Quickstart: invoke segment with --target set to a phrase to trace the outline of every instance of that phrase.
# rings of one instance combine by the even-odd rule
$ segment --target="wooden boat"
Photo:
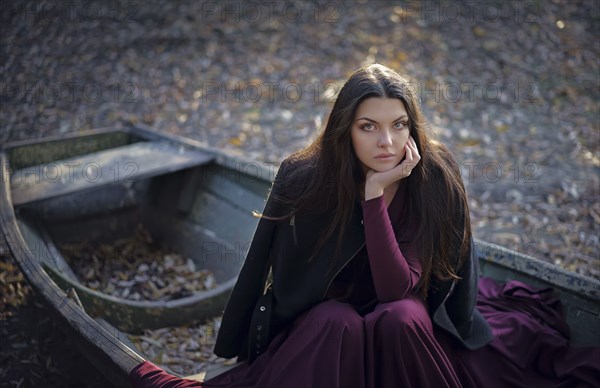
[[[143,125],[124,129],[96,129],[73,135],[17,142],[6,145],[0,152],[2,184],[0,192],[0,220],[7,246],[29,282],[45,302],[85,356],[117,386],[128,386],[127,373],[145,359],[128,341],[124,333],[196,322],[220,314],[241,266],[257,220],[250,214],[253,209],[261,210],[276,169],[274,165],[251,161],[213,149],[193,140],[157,132]],[[132,301],[94,291],[79,282],[58,247],[60,243],[80,241],[85,238],[100,242],[113,240],[128,234],[137,223],[143,224],[159,244],[171,247],[194,259],[197,267],[211,269],[219,285],[215,288],[172,301]],[[600,281],[572,273],[553,265],[502,247],[476,240],[476,248],[482,274],[500,281],[515,279],[540,287],[554,287],[564,302],[574,344],[600,345],[600,319]],[[214,375],[223,369],[207,372]],[[202,379],[204,374],[191,377]]]

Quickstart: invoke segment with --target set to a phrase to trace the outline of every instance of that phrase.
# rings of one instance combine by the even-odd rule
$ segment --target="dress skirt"
[[[416,297],[377,305],[371,312],[361,316],[352,305],[334,300],[324,301],[302,314],[287,328],[276,335],[265,352],[249,365],[244,363],[208,381],[201,383],[172,376],[148,361],[138,365],[129,375],[134,387],[211,387],[334,388],[367,387],[371,388],[428,387],[600,387],[600,347],[575,347],[569,345],[569,330],[563,318],[560,302],[549,289],[537,290],[517,281],[501,285],[484,277],[480,281],[477,306],[492,328],[495,338],[491,343],[478,350],[465,349],[449,335],[434,328],[423,301]]]

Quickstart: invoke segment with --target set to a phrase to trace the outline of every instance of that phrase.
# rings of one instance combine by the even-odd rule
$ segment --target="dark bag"
[[[271,317],[274,303],[274,299],[271,285],[269,285],[263,295],[259,297],[255,307],[250,326],[248,344],[248,363],[252,363],[256,358],[266,350],[270,341]]]

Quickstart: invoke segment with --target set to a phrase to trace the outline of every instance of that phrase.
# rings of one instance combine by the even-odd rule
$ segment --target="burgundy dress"
[[[516,281],[501,286],[486,278],[480,280],[477,306],[494,331],[495,340],[479,350],[466,350],[443,332],[434,329],[424,302],[412,292],[420,277],[421,268],[416,247],[410,243],[398,245],[393,228],[405,195],[395,195],[388,212],[382,196],[363,202],[363,219],[367,244],[338,275],[329,290],[327,300],[304,312],[288,327],[277,334],[266,351],[250,365],[244,363],[204,383],[174,377],[146,360],[129,373],[134,387],[308,387],[339,388],[354,387],[384,388],[411,387],[575,387],[600,386],[600,348],[578,348],[569,346],[568,329],[561,313],[560,305],[549,290],[537,290]]]

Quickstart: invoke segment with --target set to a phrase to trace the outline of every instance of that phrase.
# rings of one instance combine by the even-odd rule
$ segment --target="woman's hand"
[[[367,200],[381,196],[383,193],[385,188],[409,176],[412,170],[421,159],[414,139],[410,135],[409,139],[405,145],[405,157],[403,161],[395,167],[387,171],[377,172],[373,170],[369,170],[366,175],[365,192],[365,200]]]

